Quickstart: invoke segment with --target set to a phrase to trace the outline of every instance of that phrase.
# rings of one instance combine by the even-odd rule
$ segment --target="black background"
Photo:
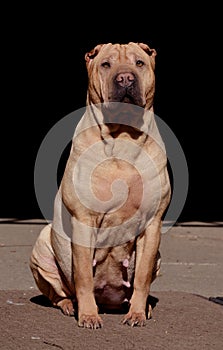
[[[126,4],[123,9],[107,3],[105,8],[84,5],[82,9],[54,7],[50,8],[6,8],[5,20],[2,30],[2,56],[1,169],[1,208],[0,217],[5,218],[43,218],[35,197],[33,177],[36,154],[43,139],[52,126],[63,117],[75,110],[85,106],[87,82],[84,54],[99,43],[126,43],[130,41],[143,42],[156,49],[156,92],[154,104],[155,113],[167,123],[178,139],[186,156],[189,173],[189,189],[187,199],[179,220],[222,221],[222,151],[223,147],[221,125],[222,114],[220,106],[222,98],[221,60],[220,53],[222,47],[220,9],[204,7],[195,10],[192,5],[180,8],[160,5],[154,10],[149,4],[145,7],[140,4],[132,4],[129,12]],[[60,179],[66,159],[66,151],[57,175]]]

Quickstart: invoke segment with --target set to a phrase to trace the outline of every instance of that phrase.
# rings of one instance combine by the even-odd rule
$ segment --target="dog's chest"
[[[95,245],[98,247],[113,246],[124,243],[140,234],[151,220],[156,212],[160,202],[161,190],[159,172],[151,156],[141,147],[138,144],[128,140],[119,139],[114,142],[104,144],[101,141],[92,145],[80,154],[76,161],[72,170],[73,176],[73,188],[76,195],[72,203],[74,207],[74,215],[78,214],[78,221],[75,225],[79,225],[80,220],[83,224],[87,223],[85,230],[86,235],[90,237],[92,232],[91,226],[96,229],[94,240],[96,239]],[[106,146],[111,148],[108,153]]]
[[[136,211],[144,204],[147,212],[150,207],[149,202],[152,198],[151,194],[156,193],[159,197],[159,178],[156,167],[154,163],[147,153],[143,151],[137,146],[129,146],[130,142],[126,145],[119,145],[119,152],[116,151],[114,156],[106,156],[104,150],[98,145],[99,149],[94,151],[90,149],[83,154],[75,165],[73,178],[75,191],[80,201],[85,207],[98,212],[107,214],[111,214],[118,211],[121,217],[125,220],[133,216]]]
[[[142,200],[143,190],[143,185],[141,177],[137,169],[130,163],[125,160],[113,158],[109,158],[96,166],[93,171],[91,177],[92,193],[95,200],[101,204],[101,209],[106,213],[112,213],[118,210],[121,216],[125,219],[129,216],[132,216],[139,207]]]

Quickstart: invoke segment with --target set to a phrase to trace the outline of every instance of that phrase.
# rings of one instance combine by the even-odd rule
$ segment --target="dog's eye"
[[[137,60],[136,63],[137,68],[138,67],[142,67],[144,64],[144,62],[140,60]]]
[[[102,67],[106,68],[110,68],[110,63],[106,61],[101,64],[102,66]]]

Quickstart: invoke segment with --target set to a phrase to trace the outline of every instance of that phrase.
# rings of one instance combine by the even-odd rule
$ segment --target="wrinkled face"
[[[108,44],[98,45],[90,52],[85,55],[88,72],[89,81],[88,92],[88,103],[99,103],[120,102],[133,104],[148,109],[152,107],[155,88],[155,79],[154,72],[156,51],[143,44],[132,43],[120,45],[121,44],[112,44]]]

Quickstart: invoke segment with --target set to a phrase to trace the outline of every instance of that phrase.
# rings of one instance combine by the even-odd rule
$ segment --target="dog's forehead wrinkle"
[[[103,51],[101,51],[101,55],[106,56],[106,55],[110,57],[112,56],[116,57],[120,55],[120,45],[118,44],[112,45],[109,44],[104,47]]]
[[[114,62],[116,61],[120,62],[131,63],[135,62],[135,55],[136,57],[134,50],[130,49],[128,49],[128,45],[113,44],[113,45],[108,44],[108,45],[104,48],[103,53],[103,55],[101,51],[101,56],[102,56],[104,61],[106,60]]]
[[[117,56],[118,53],[113,52],[108,55],[104,57],[102,57],[102,62],[106,62],[115,63],[119,58],[118,54]]]

